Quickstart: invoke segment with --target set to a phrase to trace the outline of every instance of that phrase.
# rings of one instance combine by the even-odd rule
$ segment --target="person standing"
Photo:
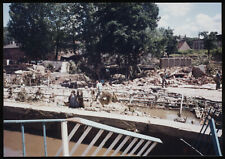
[[[164,88],[164,86],[167,87],[167,83],[166,78],[167,78],[166,69],[162,75],[161,73],[162,83],[162,88]]]
[[[95,101],[97,101],[98,96],[101,94],[102,88],[102,83],[97,80],[96,83],[97,93]]]
[[[69,107],[72,108],[78,108],[79,106],[77,96],[76,97],[75,92],[74,89],[71,93],[71,95],[69,97]]]
[[[216,90],[219,89],[220,89],[220,87],[221,75],[220,76],[221,72],[219,70],[216,75],[215,81],[216,83]]]
[[[32,84],[36,83],[36,76],[34,72],[33,71],[32,78],[32,82],[30,83],[34,83]]]

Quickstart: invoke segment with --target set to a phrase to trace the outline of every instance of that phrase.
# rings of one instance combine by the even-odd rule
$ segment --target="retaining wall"
[[[179,66],[177,67],[191,66],[191,59],[189,58],[161,58],[160,61],[160,67],[163,68],[172,67]]]

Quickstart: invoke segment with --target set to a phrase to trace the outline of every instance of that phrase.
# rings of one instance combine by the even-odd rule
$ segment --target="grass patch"
[[[194,50],[190,49],[192,50],[180,51],[177,53],[169,55],[172,57],[178,57],[181,56],[179,57],[187,56],[185,57],[199,56],[207,56],[207,50],[203,49],[204,50]]]

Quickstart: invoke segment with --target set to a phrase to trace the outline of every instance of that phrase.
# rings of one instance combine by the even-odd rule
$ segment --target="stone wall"
[[[50,64],[54,66],[56,71],[58,71],[62,73],[66,73],[67,72],[68,74],[69,70],[69,63],[68,62],[56,61],[43,61],[43,65],[46,67]],[[62,68],[63,65],[63,70]]]
[[[187,66],[191,66],[191,59],[189,58],[161,58],[160,61],[160,67],[163,68],[178,66],[179,67]]]

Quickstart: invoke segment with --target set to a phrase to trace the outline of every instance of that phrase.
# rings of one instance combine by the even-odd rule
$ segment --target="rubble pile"
[[[201,77],[205,75],[206,75],[206,65],[200,65],[198,66],[194,66],[192,69],[192,75],[196,78]]]
[[[18,101],[22,102],[26,101],[27,97],[27,94],[24,88],[22,88],[20,92],[19,91],[15,100]]]
[[[195,114],[197,118],[203,120],[206,116],[207,113],[210,108],[214,111],[220,113],[216,113],[218,119],[222,111],[222,102],[218,102],[192,97],[186,96],[185,95],[182,102],[182,95],[178,93],[172,93],[167,91],[166,88],[161,88],[162,79],[161,79],[160,74],[166,72],[167,76],[166,80],[168,84],[167,87],[181,87],[185,85],[190,86],[200,86],[211,83],[215,84],[213,76],[207,74],[207,68],[204,65],[193,67],[174,67],[165,69],[151,70],[143,70],[145,76],[130,80],[126,80],[125,75],[121,74],[116,74],[112,75],[111,84],[106,81],[103,85],[103,92],[99,99],[95,102],[96,90],[94,82],[83,73],[76,74],[72,74],[55,72],[51,73],[43,66],[34,66],[26,71],[19,70],[14,73],[16,74],[4,74],[4,98],[8,100],[14,100],[22,102],[43,102],[51,105],[64,106],[68,106],[68,98],[72,90],[76,88],[79,102],[81,109],[92,111],[103,111],[111,113],[112,112],[121,114],[141,116],[149,116],[149,114],[144,111],[137,111],[137,107],[166,109],[171,110],[171,109],[178,110],[180,109],[181,102],[183,103],[183,109],[187,109]],[[177,118],[176,121],[182,122],[186,122],[185,118]]]

